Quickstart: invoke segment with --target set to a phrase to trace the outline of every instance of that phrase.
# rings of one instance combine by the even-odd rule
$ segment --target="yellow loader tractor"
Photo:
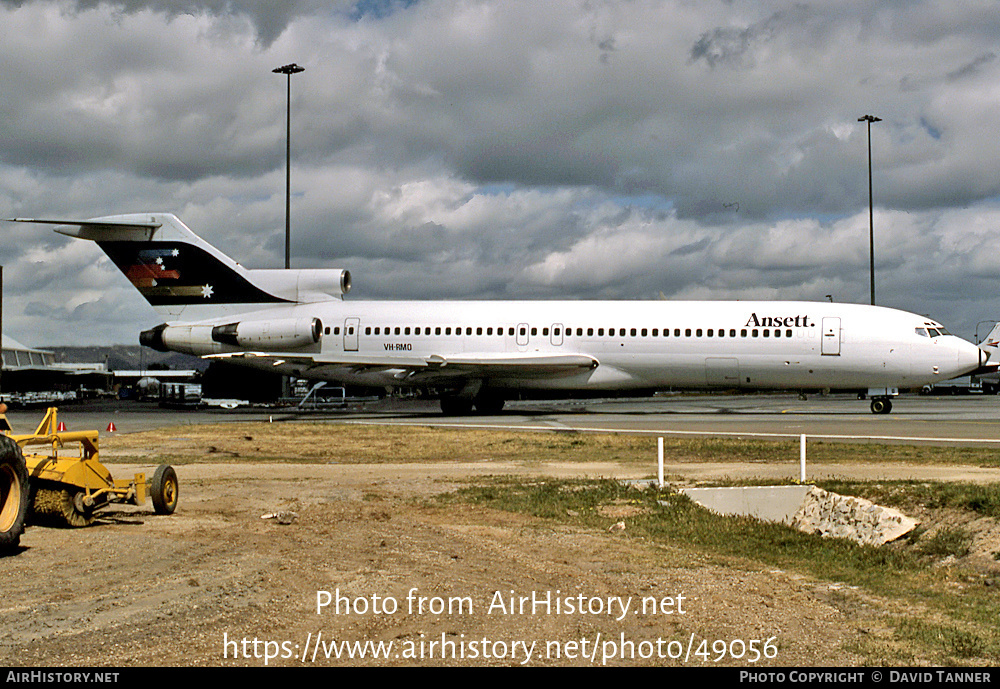
[[[150,496],[156,514],[172,514],[176,507],[179,493],[176,473],[172,467],[164,464],[157,468],[151,481],[147,481],[144,473],[136,473],[133,478],[116,480],[98,458],[98,431],[58,431],[57,408],[50,408],[33,435],[12,435],[4,413],[6,407],[0,406],[0,484],[0,550],[17,547],[26,521],[35,524],[76,527],[87,526],[93,523],[100,509],[112,504],[142,505]],[[31,452],[37,448],[43,448],[44,452]]]

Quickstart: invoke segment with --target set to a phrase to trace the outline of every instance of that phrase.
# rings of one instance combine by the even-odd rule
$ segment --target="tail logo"
[[[144,242],[113,241],[98,243],[138,291],[153,305],[175,305],[205,303],[274,303],[287,301],[264,291],[199,247],[179,242]]]
[[[198,285],[189,285],[179,284],[182,272],[169,266],[181,267],[183,263],[180,257],[180,248],[169,248],[143,249],[136,253],[134,262],[124,270],[125,275],[141,294],[148,299],[154,298],[199,297],[206,299],[213,297],[214,289],[210,284]]]

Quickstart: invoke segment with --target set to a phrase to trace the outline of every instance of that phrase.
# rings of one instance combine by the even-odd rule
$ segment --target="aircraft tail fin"
[[[174,215],[166,212],[110,216],[85,220],[60,220],[15,218],[14,221],[57,225],[55,231],[70,236],[95,241],[133,285],[160,314],[169,319],[197,320],[263,309],[282,304],[314,303],[343,297],[350,289],[350,271],[333,269],[277,270],[249,270],[199,237]]]
[[[998,322],[982,342],[978,345],[980,349],[989,354],[991,358],[995,359],[998,358],[998,353],[1000,353],[1000,322]]]

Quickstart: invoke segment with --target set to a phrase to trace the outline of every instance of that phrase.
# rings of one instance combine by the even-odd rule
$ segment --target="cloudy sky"
[[[979,320],[1000,319],[1000,56],[1000,14],[992,0],[921,1],[459,0],[286,0],[0,0],[0,217],[85,217],[139,211],[172,211],[203,237],[249,267],[283,266],[286,78],[270,70],[293,61],[306,68],[292,79],[292,266],[350,268],[355,279],[351,298],[516,299],[824,299],[868,303],[867,131],[861,115],[882,117],[872,128],[878,303],[932,316],[971,340]],[[0,261],[4,266],[4,332],[29,345],[136,343],[138,331],[159,319],[93,243],[69,239],[41,226],[3,223]]]

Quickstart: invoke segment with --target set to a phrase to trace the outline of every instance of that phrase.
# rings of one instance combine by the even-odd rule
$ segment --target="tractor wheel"
[[[24,528],[28,506],[28,475],[24,459],[19,446],[9,437],[0,435],[0,551],[12,550],[17,547]]]
[[[175,470],[170,465],[162,464],[155,470],[151,485],[151,497],[155,513],[162,515],[172,514],[176,510],[179,494],[179,486]]]

